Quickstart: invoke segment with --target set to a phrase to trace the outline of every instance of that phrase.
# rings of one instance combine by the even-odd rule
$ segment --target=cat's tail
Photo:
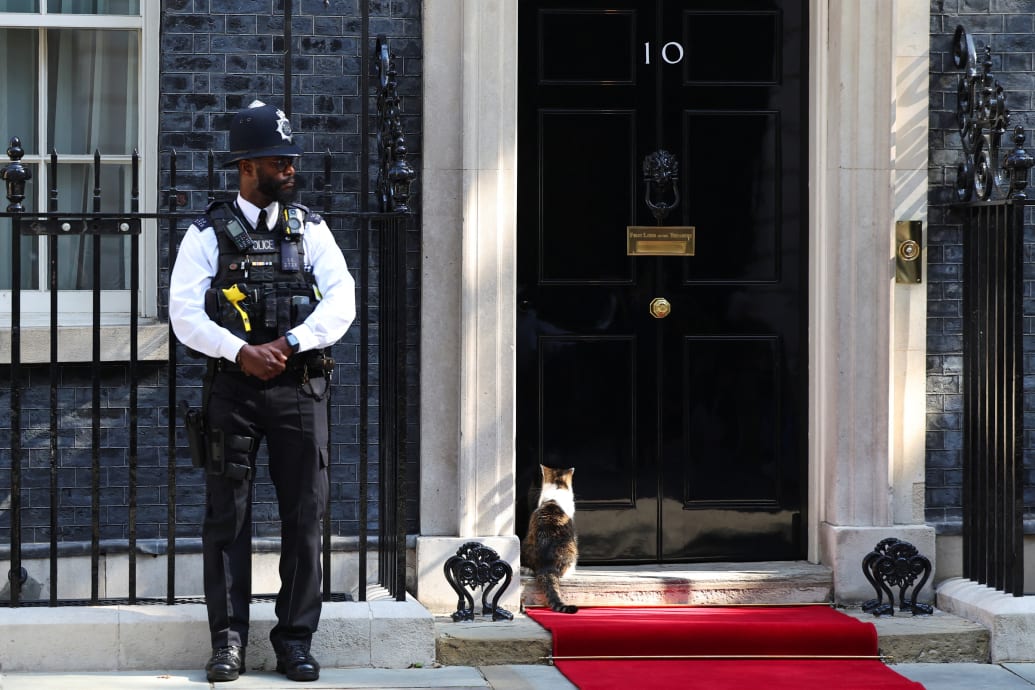
[[[561,599],[559,591],[559,578],[557,574],[552,572],[546,573],[536,573],[536,580],[546,595],[547,602],[552,610],[559,613],[572,614],[578,612],[578,606],[565,604]]]

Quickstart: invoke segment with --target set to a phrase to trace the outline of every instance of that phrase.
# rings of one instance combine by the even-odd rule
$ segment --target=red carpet
[[[581,608],[575,615],[558,614],[544,608],[528,608],[526,614],[552,632],[556,667],[581,690],[605,690],[635,687],[656,689],[679,688],[798,690],[806,688],[921,690],[923,686],[899,675],[876,658],[849,658],[878,656],[876,629],[871,625],[824,606],[795,607],[648,607],[642,608],[608,607]],[[677,659],[651,659],[645,657],[697,657]],[[582,659],[576,657],[610,657]]]

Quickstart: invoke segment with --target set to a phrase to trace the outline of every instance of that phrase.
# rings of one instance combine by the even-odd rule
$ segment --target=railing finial
[[[377,182],[377,190],[381,211],[405,213],[409,211],[410,185],[417,175],[407,160],[407,150],[400,117],[401,107],[397,89],[397,71],[389,49],[386,37],[382,35],[377,38],[376,56],[380,87],[378,99],[378,133],[377,140],[380,157],[380,165]]]
[[[1006,106],[1006,94],[1000,83],[991,76],[992,60],[991,46],[986,46],[984,59],[979,66],[973,40],[963,26],[958,25],[953,38],[953,60],[956,67],[965,70],[958,83],[956,113],[965,160],[957,166],[956,197],[959,202],[969,201],[976,195],[979,200],[986,201],[991,197],[994,188],[1002,182],[1000,156],[1000,143],[1010,123],[1010,112]]]
[[[1025,138],[1023,127],[1019,125],[1015,127],[1014,138],[1015,147],[1007,157],[1004,166],[1010,174],[1010,190],[1009,199],[1026,199],[1026,189],[1029,183],[1029,171],[1035,164],[1035,159],[1022,148]]]
[[[0,178],[5,181],[7,188],[7,198],[10,203],[6,208],[6,212],[19,213],[26,211],[21,203],[25,198],[25,183],[32,178],[32,171],[24,167],[20,162],[25,153],[19,137],[12,137],[9,146],[6,151],[11,163],[0,170]]]

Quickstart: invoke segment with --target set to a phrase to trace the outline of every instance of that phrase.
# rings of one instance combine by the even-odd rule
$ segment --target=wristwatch
[[[285,336],[286,342],[290,346],[292,353],[298,353],[299,351],[300,344],[296,336],[292,333],[288,332]]]

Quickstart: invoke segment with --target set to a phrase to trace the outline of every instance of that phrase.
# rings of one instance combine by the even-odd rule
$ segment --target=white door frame
[[[906,539],[934,559],[934,530],[923,525],[926,287],[894,284],[894,220],[926,219],[928,0],[809,0],[809,420],[808,559],[832,566],[839,600],[867,598],[860,560],[885,535]],[[442,562],[467,540],[485,541],[516,565],[515,508],[515,294],[516,288],[517,0],[436,0],[424,3],[424,59],[423,244],[421,322],[421,517],[416,574],[420,601],[430,608],[455,607],[456,600],[441,574]],[[516,602],[515,584],[503,601]]]

